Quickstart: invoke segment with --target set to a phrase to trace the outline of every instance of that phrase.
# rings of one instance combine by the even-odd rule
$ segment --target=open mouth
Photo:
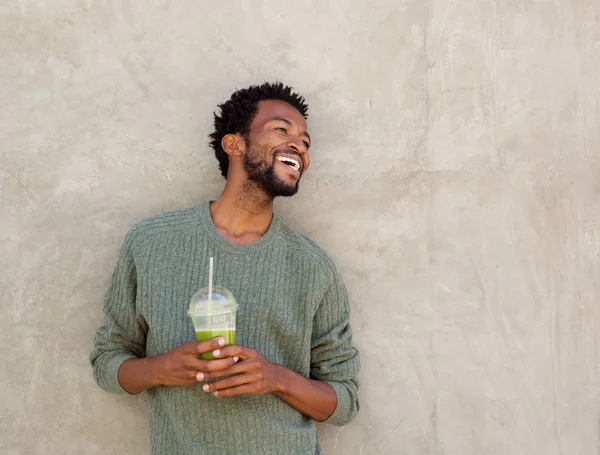
[[[292,169],[297,172],[299,172],[301,167],[300,163],[297,159],[286,156],[277,156],[276,159]]]

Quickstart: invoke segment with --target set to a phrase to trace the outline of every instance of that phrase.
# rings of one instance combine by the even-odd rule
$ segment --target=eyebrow
[[[283,118],[277,117],[271,117],[273,118],[269,118],[266,123],[273,121],[279,121],[283,122],[292,127],[294,126],[291,121],[288,120]],[[307,132],[305,132],[301,135],[308,137],[309,141],[312,142],[312,140],[310,136]]]

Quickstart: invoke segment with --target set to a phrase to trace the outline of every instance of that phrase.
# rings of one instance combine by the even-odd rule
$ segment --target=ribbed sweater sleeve
[[[104,323],[95,334],[94,348],[90,355],[94,378],[97,384],[106,391],[116,393],[127,393],[118,382],[118,371],[122,363],[127,359],[145,357],[147,327],[143,319],[138,316],[136,312],[137,274],[133,252],[134,234],[132,229],[126,236],[104,300]]]
[[[337,406],[334,412],[325,422],[337,425],[343,425],[349,422],[355,417],[359,410],[357,373],[360,367],[359,353],[352,345],[352,332],[349,321],[350,311],[349,301],[345,285],[336,270],[330,284],[315,314],[313,322],[313,333],[311,347],[311,378],[327,382],[333,387],[337,396]]]

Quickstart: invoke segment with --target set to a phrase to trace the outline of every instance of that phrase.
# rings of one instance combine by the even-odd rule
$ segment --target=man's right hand
[[[193,340],[178,346],[166,353],[154,357],[129,359],[122,363],[118,372],[118,380],[122,388],[131,394],[136,394],[155,386],[164,385],[170,386],[177,385],[188,385],[200,382],[210,373],[211,377],[215,378],[215,372],[231,367],[238,359],[230,357],[214,360],[204,360],[199,358],[200,354],[220,348],[226,343],[222,337],[217,337],[210,340],[201,342]]]
[[[198,357],[202,354],[220,348],[225,345],[225,340],[221,337],[217,337],[210,340],[201,342],[193,340],[178,346],[166,353],[149,359],[149,366],[159,385],[187,385],[199,382],[203,380],[205,376],[205,372],[213,373],[230,367],[235,363],[237,359],[231,358],[227,358],[216,360],[204,360]]]

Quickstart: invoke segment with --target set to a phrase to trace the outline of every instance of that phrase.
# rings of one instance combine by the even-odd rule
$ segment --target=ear
[[[228,155],[235,156],[240,156],[245,153],[246,145],[245,141],[241,135],[237,134],[227,134],[222,138],[221,145],[223,149]]]

